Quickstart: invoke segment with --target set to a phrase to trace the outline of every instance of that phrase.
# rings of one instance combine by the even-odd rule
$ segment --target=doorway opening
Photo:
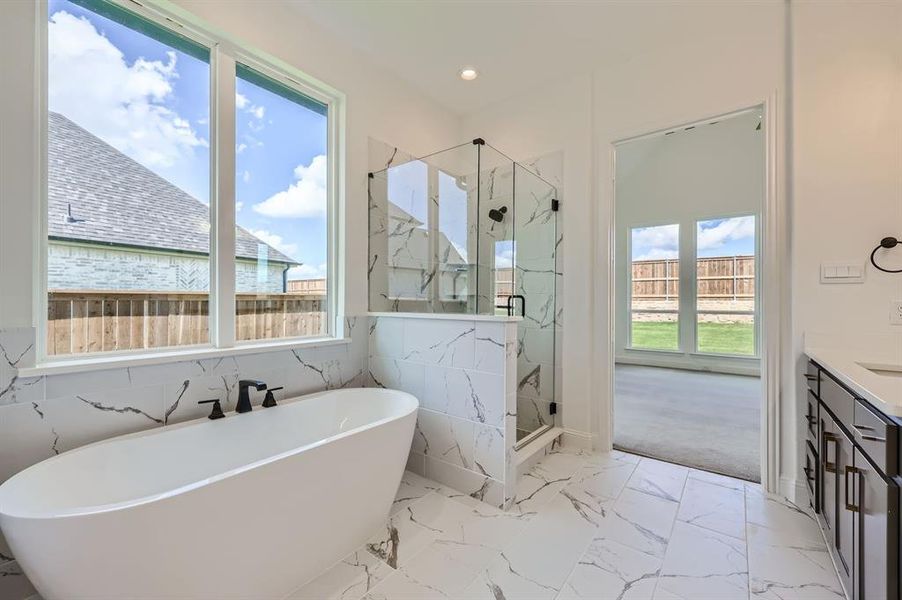
[[[761,417],[763,390],[761,383],[761,219],[766,193],[766,144],[762,106],[625,141],[615,144],[615,307],[614,444],[617,449],[757,482],[761,473]]]

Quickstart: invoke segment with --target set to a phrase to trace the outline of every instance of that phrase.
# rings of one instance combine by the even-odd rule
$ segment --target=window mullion
[[[211,340],[216,347],[227,348],[235,345],[236,279],[235,259],[236,229],[235,189],[236,135],[235,116],[236,92],[235,59],[222,51],[221,46],[216,46],[212,51],[211,104],[211,284],[210,314]]]

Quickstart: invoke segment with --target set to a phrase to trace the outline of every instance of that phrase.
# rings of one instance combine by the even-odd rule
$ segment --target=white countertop
[[[864,346],[859,344],[835,345],[821,345],[821,340],[815,346],[806,339],[805,354],[828,371],[857,395],[871,403],[875,407],[889,416],[902,417],[902,377],[888,376],[878,374],[861,365],[867,365],[872,367],[900,365],[899,349],[875,346]]]

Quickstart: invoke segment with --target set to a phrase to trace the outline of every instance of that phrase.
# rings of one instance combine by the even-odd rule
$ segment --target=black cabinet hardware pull
[[[824,469],[829,472],[836,472],[836,462],[831,463],[828,459],[828,443],[833,442],[838,448],[839,440],[835,434],[828,432],[823,433],[824,438],[823,451],[824,456],[823,459]]]
[[[845,499],[845,508],[852,512],[859,512],[859,507],[849,500],[850,496],[849,491],[849,479],[848,477],[850,473],[857,474],[862,472],[861,470],[853,466],[846,465],[844,468],[844,477]]]
[[[869,435],[862,433],[861,429],[862,430],[874,431],[874,429],[870,427],[859,425],[853,424],[852,427],[855,432],[862,440],[867,441],[882,442],[886,442],[886,438]]]

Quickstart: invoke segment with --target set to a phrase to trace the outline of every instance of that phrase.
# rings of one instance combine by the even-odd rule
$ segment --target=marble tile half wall
[[[223,411],[234,410],[237,399],[239,378],[261,379],[273,387],[284,386],[278,397],[285,398],[330,389],[365,386],[367,370],[367,317],[348,317],[347,324],[351,339],[349,343],[184,362],[27,378],[19,377],[18,368],[35,364],[33,328],[0,329],[0,483],[29,466],[67,450],[114,436],[204,417],[209,414],[210,406],[196,404],[200,400],[215,398],[223,400]],[[0,566],[13,561],[13,555],[0,534]],[[0,598],[5,598],[2,586],[11,582],[11,572],[18,572],[12,565],[0,579]],[[252,403],[259,404],[263,399],[263,392],[252,391]]]
[[[438,318],[427,315],[371,316],[369,331],[369,383],[374,386],[398,389],[412,394],[420,400],[417,425],[408,464],[409,469],[460,492],[505,509],[513,499],[515,488],[513,455],[516,438],[516,358],[517,330],[515,322],[474,317]]]

